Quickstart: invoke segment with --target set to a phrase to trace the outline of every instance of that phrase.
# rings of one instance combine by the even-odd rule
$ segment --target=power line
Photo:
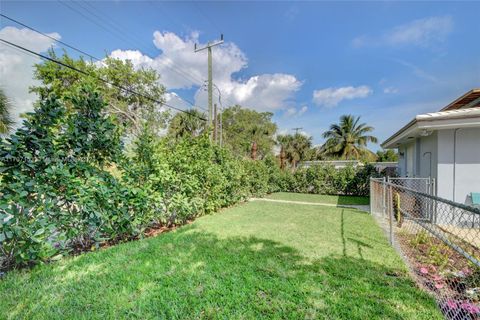
[[[209,111],[207,109],[197,105],[195,103],[188,99],[184,98],[183,98],[176,93],[174,92],[170,92],[173,94],[178,98],[183,101],[191,105],[192,107],[201,109],[205,111]]]
[[[80,53],[87,56],[93,60],[103,63],[103,60],[76,47],[58,39],[51,36],[37,29],[17,20],[13,18],[0,13],[0,16],[17,24],[35,32],[60,44],[71,49]],[[198,78],[186,78],[185,75],[190,75],[182,72],[184,71],[180,69],[177,70],[165,62],[167,61],[161,61],[164,65],[181,76],[188,80],[195,82],[199,82]],[[62,4],[66,6],[70,9],[81,15],[85,18],[94,23],[101,28],[109,33],[111,32],[95,21],[86,16],[81,12],[65,3],[58,1]],[[201,109],[205,111],[209,111],[208,110],[195,104],[189,100],[188,100],[177,95],[177,97],[193,106]],[[121,30],[121,26],[111,21],[111,25],[114,26],[116,25],[117,32],[121,32],[122,35],[127,33]],[[223,97],[233,105],[236,104],[228,97]],[[89,3],[84,1],[88,5],[92,8],[97,9]],[[99,18],[104,21],[109,21],[102,18],[95,14],[95,16]],[[123,38],[122,41],[126,41],[126,38]],[[142,44],[139,45],[146,49]],[[87,9],[83,7],[83,5],[82,8]],[[217,90],[219,90],[217,86]],[[90,10],[87,11],[91,12]]]
[[[39,30],[20,21],[13,18],[0,13],[0,17],[4,18],[19,25],[35,32],[60,44],[84,55],[89,57],[91,59],[103,63],[103,60],[95,56],[76,47],[58,39],[47,34]],[[93,22],[98,26],[110,33],[110,31],[106,29],[93,20],[86,16],[81,12],[67,4],[59,1],[60,3],[65,5],[72,10],[73,10],[87,19]],[[188,103],[193,107],[208,111],[207,109],[199,106],[187,99],[183,98],[176,94],[179,99]],[[164,61],[161,62],[167,67],[176,72],[181,76],[186,75],[181,73],[171,67]],[[122,36],[124,33],[118,25],[111,21],[111,25],[115,27],[117,32],[122,32]],[[94,15],[98,18],[104,21],[109,21],[104,19],[96,14]],[[95,9],[92,5],[87,2],[84,3],[87,4],[94,9]],[[198,79],[194,79],[190,78],[189,80],[198,81]],[[93,14],[94,13],[82,6],[86,10],[87,10]],[[128,39],[124,38],[123,41]]]
[[[88,53],[69,44],[59,40],[51,36],[21,22],[17,20],[0,13],[0,16],[33,31],[50,39],[56,42],[76,51],[89,57],[93,60],[95,60],[99,62],[103,62],[104,61]],[[195,107],[202,109],[205,111],[207,111],[206,109],[199,106],[197,106],[192,102],[186,99],[181,97],[177,94],[176,95],[179,99],[184,101]]]
[[[113,83],[100,77],[91,74],[75,67],[69,65],[57,60],[47,56],[41,54],[19,45],[6,40],[0,38],[0,41],[4,42],[4,43],[21,50],[28,53],[39,57],[45,60],[47,60],[72,70],[81,74],[95,78],[100,81],[125,91],[126,92],[139,96],[151,101],[178,111],[181,112],[192,115],[189,111],[183,110],[148,96],[142,94],[135,91]],[[199,117],[195,115],[197,117],[202,120],[206,121],[206,119]]]
[[[67,47],[85,55],[89,57],[94,60],[100,61],[100,59],[99,59],[94,56],[75,47],[66,43],[47,34],[40,31],[21,22],[5,15],[0,13],[0,16],[33,31],[42,35],[50,39]]]
[[[200,14],[217,32],[221,34],[223,32],[218,27],[207,15],[199,5],[195,2],[193,2],[193,4],[196,8],[196,12]]]
[[[71,2],[77,4],[81,8],[95,17],[97,19],[94,19],[87,15],[83,12],[72,6],[68,3],[63,1],[56,0],[61,4],[67,7],[71,10],[75,12],[104,30],[108,33],[129,44],[140,47],[147,51],[149,50],[144,44],[139,42],[136,38],[127,38],[128,32],[122,31],[118,26],[118,24],[114,24],[113,19],[105,19],[97,14],[88,9],[76,2]],[[167,60],[159,60],[158,62],[162,64],[166,67],[185,79],[194,83],[200,83],[203,82],[194,76],[179,68],[177,68],[171,64],[169,64]],[[98,20],[103,21],[105,25],[100,24]],[[114,31],[115,33],[111,32]]]

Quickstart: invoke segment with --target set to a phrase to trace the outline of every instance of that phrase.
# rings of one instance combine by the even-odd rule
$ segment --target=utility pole
[[[212,67],[212,47],[222,44],[224,42],[223,38],[223,34],[221,34],[221,36],[220,40],[216,40],[212,42],[208,42],[207,45],[201,48],[197,48],[197,44],[195,44],[194,51],[194,52],[198,52],[207,49],[208,55],[208,126],[212,125],[213,116],[212,114],[213,108],[212,104],[213,100],[213,90]]]
[[[295,135],[297,135],[299,130],[302,130],[304,128],[302,127],[295,127],[297,128],[293,128],[291,129],[295,131]]]
[[[219,136],[219,144],[221,148],[223,145],[223,109],[221,105],[219,120],[219,127],[220,131]]]
[[[217,104],[214,104],[214,108],[213,111],[214,115],[213,118],[214,126],[213,135],[213,139],[214,143],[217,143],[218,135],[218,121],[217,108]]]

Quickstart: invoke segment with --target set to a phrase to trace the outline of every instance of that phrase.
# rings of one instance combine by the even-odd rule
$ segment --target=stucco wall
[[[398,149],[399,156],[398,165],[398,172],[399,176],[404,177],[406,174],[406,166],[405,149],[406,149],[404,145],[400,145]]]
[[[437,132],[433,132],[431,135],[418,139],[418,152],[417,161],[418,165],[416,169],[416,176],[425,178],[430,177],[437,179]]]
[[[400,176],[405,177],[415,177],[419,175],[417,173],[419,164],[417,160],[417,155],[419,152],[418,146],[419,144],[418,138],[400,146],[398,150],[401,155],[399,159],[398,166],[399,164],[398,170]]]
[[[438,131],[438,165],[437,192],[438,196],[461,203],[470,203],[470,197],[469,196],[471,192],[480,192],[480,128],[455,129]]]

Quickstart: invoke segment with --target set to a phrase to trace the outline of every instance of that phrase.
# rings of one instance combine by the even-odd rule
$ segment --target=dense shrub
[[[0,144],[1,173],[0,202],[0,269],[19,267],[54,259],[66,254],[93,249],[107,242],[115,242],[140,237],[144,234],[145,229],[154,226],[170,226],[183,224],[197,216],[210,213],[254,195],[259,196],[271,191],[269,176],[271,168],[265,162],[236,159],[230,152],[211,143],[207,136],[181,139],[174,142],[149,135],[147,129],[137,141],[132,155],[126,157],[122,151],[121,136],[115,125],[113,119],[104,112],[105,105],[98,94],[87,88],[80,91],[72,98],[73,109],[68,108],[53,96],[41,101],[20,130]],[[115,176],[111,172],[113,167],[116,172]]]
[[[241,184],[241,180],[244,174],[241,161],[237,160],[227,151],[209,142],[208,137],[188,138],[177,140],[173,143],[165,138],[160,139],[147,134],[141,137],[137,143],[133,156],[126,167],[125,174],[131,181],[136,181],[139,188],[142,188],[154,198],[152,205],[156,215],[155,219],[157,223],[169,225],[184,223],[188,220],[200,215],[213,212],[219,208],[233,204],[248,196],[250,190]]]
[[[373,166],[369,165],[355,168],[352,166],[336,169],[330,165],[315,165],[308,168],[301,168],[292,173],[286,172],[281,176],[280,180],[277,184],[280,190],[292,192],[337,195],[335,194],[365,196],[369,194],[369,181],[370,177],[374,177],[379,175]]]
[[[64,255],[96,248],[107,242],[111,243],[142,237],[147,229],[152,227],[181,225],[201,215],[208,214],[253,196],[261,196],[267,193],[281,191],[328,194],[368,195],[368,178],[376,172],[371,167],[336,169],[330,166],[316,166],[295,171],[281,170],[273,156],[267,156],[262,160],[239,159],[229,151],[210,142],[207,135],[195,138],[189,137],[172,140],[158,137],[146,128],[136,142],[128,157],[124,152],[121,140],[122,133],[115,124],[115,120],[105,112],[106,105],[92,88],[82,88],[70,98],[68,105],[53,95],[41,101],[16,133],[0,142],[0,269],[25,266],[58,258]]]
[[[63,253],[86,248],[105,240],[105,234],[109,233],[109,238],[115,238],[132,233],[131,227],[136,225],[136,221],[126,223],[127,215],[141,210],[129,203],[128,190],[124,187],[103,168],[118,159],[121,155],[120,135],[111,117],[105,115],[103,111],[105,106],[98,94],[89,89],[81,89],[75,96],[71,97],[73,110],[69,110],[53,96],[40,102],[34,113],[28,115],[23,127],[0,144],[0,154],[2,172],[0,194],[0,247],[2,255],[0,261],[3,268],[15,265],[24,265],[39,261],[44,261]]]

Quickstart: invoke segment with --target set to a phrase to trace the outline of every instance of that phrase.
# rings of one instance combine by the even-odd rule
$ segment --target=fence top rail
[[[441,202],[470,212],[476,214],[480,215],[480,209],[476,208],[449,200],[418,191],[399,185],[389,182],[385,182],[385,185],[401,189],[408,192],[429,198],[433,200]]]
[[[432,178],[418,177],[391,177],[388,179],[393,180],[429,180]]]

